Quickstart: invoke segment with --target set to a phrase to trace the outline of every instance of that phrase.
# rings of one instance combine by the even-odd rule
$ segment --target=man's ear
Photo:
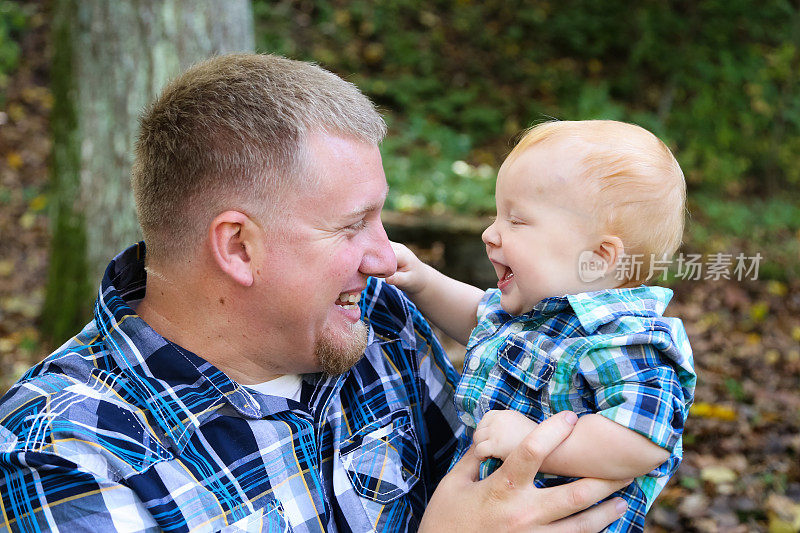
[[[231,210],[219,214],[212,222],[209,228],[209,235],[212,257],[218,267],[236,283],[248,287],[252,285],[254,279],[252,266],[253,240],[253,231],[257,226],[243,213]]]
[[[615,235],[603,235],[599,243],[593,252],[601,259],[605,266],[603,274],[604,276],[614,271],[621,259],[624,253],[624,245],[621,239]]]

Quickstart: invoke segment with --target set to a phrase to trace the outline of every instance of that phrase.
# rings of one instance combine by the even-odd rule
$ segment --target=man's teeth
[[[360,300],[360,293],[341,293],[336,303],[341,306],[345,309],[354,309],[358,306],[356,305]]]

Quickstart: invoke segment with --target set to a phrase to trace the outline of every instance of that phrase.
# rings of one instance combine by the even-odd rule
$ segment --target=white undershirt
[[[300,400],[302,381],[302,376],[299,374],[287,374],[262,383],[247,385],[250,388],[264,394],[288,398],[296,401]]]

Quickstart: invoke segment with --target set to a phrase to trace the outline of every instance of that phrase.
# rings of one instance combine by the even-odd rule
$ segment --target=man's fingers
[[[584,511],[577,515],[559,520],[550,524],[549,532],[554,533],[595,533],[602,530],[614,522],[623,515],[627,506],[625,501],[621,498],[615,498],[588,510]]]
[[[480,467],[481,459],[475,455],[475,444],[472,444],[463,457],[456,463],[448,474],[448,476],[452,475],[471,481],[478,481],[479,465]]]
[[[631,480],[605,480],[589,478],[585,478],[563,485],[540,489],[532,489],[538,491],[541,504],[540,509],[540,515],[545,523],[576,513],[585,509],[631,483]]]
[[[535,474],[537,473],[544,459],[568,437],[577,421],[577,416],[571,412],[561,412],[549,418],[537,426],[508,456],[502,466],[488,479],[497,478],[496,482],[501,483],[507,487],[527,487],[533,484]]]

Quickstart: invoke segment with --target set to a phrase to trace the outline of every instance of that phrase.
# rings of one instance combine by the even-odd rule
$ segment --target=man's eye
[[[367,223],[365,219],[362,219],[357,222],[348,226],[345,227],[345,230],[353,232],[362,230],[366,227]]]

